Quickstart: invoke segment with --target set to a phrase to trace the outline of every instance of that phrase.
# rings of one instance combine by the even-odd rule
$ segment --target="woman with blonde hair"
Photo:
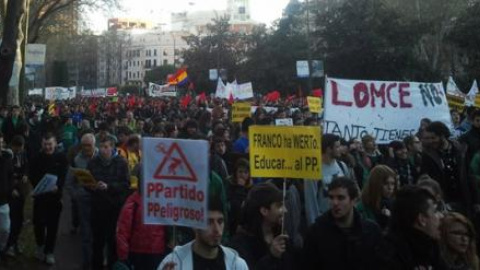
[[[479,270],[479,260],[476,254],[476,233],[473,224],[464,216],[458,213],[453,212],[445,214],[440,227],[441,233],[440,249],[441,249],[442,256],[447,265],[449,270]]]
[[[376,165],[371,172],[368,181],[363,189],[360,202],[357,206],[357,209],[365,219],[369,219],[375,222],[383,229],[387,227],[391,214],[390,210],[393,198],[398,189],[397,178],[397,174],[389,167],[385,165]]]

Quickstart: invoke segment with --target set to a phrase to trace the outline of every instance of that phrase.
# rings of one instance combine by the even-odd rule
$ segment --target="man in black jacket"
[[[440,237],[440,230],[439,228],[442,215],[438,210],[435,199],[429,192],[419,187],[413,186],[406,186],[397,192],[395,201],[392,208],[392,215],[389,232],[387,238],[391,248],[390,256],[386,257],[390,264],[387,269],[399,270],[422,269],[430,269],[441,270],[446,269],[445,265],[441,257],[437,241]]]
[[[340,177],[333,180],[328,188],[328,194],[331,206],[330,210],[318,218],[314,224],[310,227],[305,238],[303,268],[301,269],[330,269],[349,270],[347,269],[368,270],[383,269],[383,247],[385,247],[380,228],[373,222],[363,219],[354,207],[359,196],[359,191],[355,182],[348,178],[344,177]]]
[[[424,150],[422,154],[422,162],[421,173],[426,174],[439,183],[444,194],[444,200],[454,210],[469,216],[473,213],[472,205],[478,201],[476,190],[473,181],[469,181],[467,173],[467,166],[465,158],[465,148],[455,141],[449,140],[450,132],[447,126],[441,122],[434,122],[426,127],[424,134]]]
[[[472,114],[472,126],[470,130],[459,138],[459,141],[467,146],[467,153],[466,160],[467,164],[470,164],[470,162],[475,154],[476,153],[480,150],[480,110],[476,109]]]
[[[53,133],[46,133],[42,139],[42,150],[32,161],[29,168],[29,178],[34,188],[48,175],[57,179],[56,185],[48,191],[34,196],[33,217],[34,229],[37,246],[36,258],[43,261],[45,260],[48,264],[55,264],[54,253],[55,244],[58,230],[60,215],[62,208],[62,192],[68,166],[67,157],[62,153],[56,151],[57,141]]]
[[[115,142],[112,138],[106,137],[100,143],[99,154],[90,161],[87,167],[97,182],[96,186],[92,193],[91,223],[93,240],[92,257],[92,265],[94,270],[99,269],[103,269],[104,247],[107,246],[107,254],[109,270],[116,260],[116,245],[115,240],[117,220],[124,202],[128,194],[129,184],[129,174],[128,165],[125,159],[117,154],[114,148]]]
[[[231,247],[235,249],[243,259],[247,262],[249,269],[267,270],[272,269],[280,270],[297,269],[293,264],[293,253],[291,249],[292,245],[288,244],[288,236],[282,234],[281,229],[283,216],[286,210],[283,204],[282,192],[274,185],[270,183],[263,183],[252,188],[248,195],[243,208],[243,220],[241,223],[241,229],[233,238],[231,242]]]
[[[9,211],[10,213],[9,203],[13,189],[13,167],[11,157],[11,155],[2,149],[1,149],[1,145],[3,145],[3,135],[0,131],[0,150],[1,150],[0,157],[0,255],[2,255],[4,249],[7,243],[10,231],[10,224]]]

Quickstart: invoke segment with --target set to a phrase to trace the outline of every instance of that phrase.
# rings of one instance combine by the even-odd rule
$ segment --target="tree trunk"
[[[19,29],[21,29],[23,19],[26,9],[26,0],[9,0],[7,4],[6,14],[4,26],[3,39],[0,48],[0,105],[12,105],[14,101],[11,97],[13,97],[9,84],[13,74],[14,68],[15,57],[17,53],[17,50],[22,41],[18,42],[19,36]],[[23,33],[21,33],[21,37],[23,40]],[[16,94],[18,98],[18,93],[16,93]],[[21,68],[21,61],[20,66]]]

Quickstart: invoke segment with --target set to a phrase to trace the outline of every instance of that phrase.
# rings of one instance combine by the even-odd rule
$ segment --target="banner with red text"
[[[152,224],[175,225],[204,229],[207,225],[207,210],[209,173],[208,142],[203,140],[184,140],[157,138],[143,138],[143,160],[142,164],[143,180],[142,192],[143,206],[143,216],[145,224]]]
[[[347,140],[354,138],[360,138],[367,134],[374,136],[379,144],[385,144],[395,140],[401,140],[406,136],[415,134],[418,130],[422,118],[428,118],[434,121],[443,121],[449,128],[452,124],[448,105],[442,83],[397,82],[379,81],[361,81],[329,78],[326,84],[325,103],[325,111],[324,133],[330,133],[338,135]]]

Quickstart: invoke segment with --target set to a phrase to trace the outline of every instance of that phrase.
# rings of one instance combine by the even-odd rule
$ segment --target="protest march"
[[[80,90],[52,86],[32,93],[21,106],[0,107],[0,266],[7,268],[22,255],[27,204],[32,218],[35,250],[33,255],[39,266],[48,265],[63,269],[57,262],[59,225],[62,212],[71,211],[71,234],[79,234],[81,269],[124,269],[147,270],[197,269],[366,269],[449,269],[480,270],[477,247],[480,223],[480,105],[477,86],[466,96],[452,87],[453,77],[446,82],[368,81],[326,77],[324,88],[311,91],[310,95],[283,96],[276,90],[260,97],[251,82],[240,83],[219,81],[213,94],[177,87],[180,81],[188,80],[187,70],[182,68],[180,74],[164,85],[149,83],[142,95],[123,95],[114,88]],[[71,209],[62,206],[68,200]]]

